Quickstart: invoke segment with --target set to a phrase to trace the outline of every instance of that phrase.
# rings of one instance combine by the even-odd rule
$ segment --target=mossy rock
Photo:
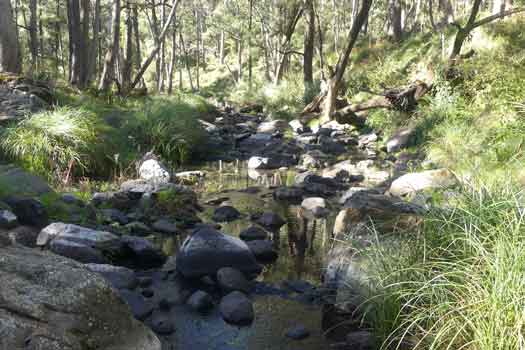
[[[11,195],[37,197],[46,194],[53,193],[53,191],[46,181],[42,178],[13,165],[5,164],[0,166],[0,197],[5,197]]]

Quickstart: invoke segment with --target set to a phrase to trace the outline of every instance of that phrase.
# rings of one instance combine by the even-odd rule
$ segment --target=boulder
[[[389,191],[389,193],[395,196],[402,196],[415,193],[419,191],[435,189],[445,189],[453,186],[457,184],[457,180],[453,174],[447,169],[439,169],[435,170],[431,170],[415,173],[406,174],[392,182]]]
[[[306,329],[304,325],[298,325],[291,328],[286,331],[286,336],[291,339],[296,340],[302,340],[307,338],[310,336],[310,332]]]
[[[268,240],[253,240],[246,243],[256,258],[263,263],[267,263],[275,261],[278,257],[278,252],[274,249],[273,242]]]
[[[125,225],[129,223],[129,220],[127,216],[121,211],[117,209],[103,209],[100,211],[102,218],[102,219],[106,224],[117,223],[121,225]]]
[[[212,219],[217,222],[228,222],[233,221],[239,219],[241,214],[238,210],[231,206],[222,206],[215,209]]]
[[[2,188],[2,194],[6,196],[13,195],[34,197],[53,192],[52,190],[44,179],[40,177],[23,170],[22,169],[12,165],[0,165],[0,188]]]
[[[191,295],[187,301],[188,306],[195,311],[203,314],[207,312],[213,308],[213,300],[211,296],[207,293],[199,290],[195,292]]]
[[[253,322],[254,318],[254,311],[252,302],[242,292],[235,291],[223,297],[220,303],[220,312],[224,320],[229,323],[242,326],[249,325]]]
[[[177,256],[176,265],[177,269],[184,276],[188,278],[198,278],[206,275],[215,276],[218,270],[223,267],[233,267],[248,275],[261,273],[261,266],[257,264],[256,260],[249,248],[243,241],[237,238],[224,234],[209,227],[203,227],[195,232],[185,240]]]
[[[284,186],[278,188],[274,190],[273,194],[273,198],[276,200],[281,201],[291,202],[289,203],[297,204],[301,202],[303,198],[303,193],[304,193],[302,189],[298,187],[292,187]]]
[[[397,130],[393,133],[391,137],[387,140],[386,144],[387,152],[390,153],[398,152],[402,149],[409,147],[413,140],[415,132],[415,127],[405,127]]]
[[[325,162],[329,158],[326,154],[321,151],[317,150],[313,150],[306,153],[301,156],[300,161],[300,166],[306,169],[315,169],[323,167]]]
[[[58,223],[53,223],[44,228],[37,237],[37,246],[45,246],[56,238],[83,244],[94,247],[107,243],[120,240],[117,236],[111,233],[103,231],[99,231],[76,225],[57,222]]]
[[[118,289],[129,289],[131,290],[137,287],[138,283],[138,280],[133,270],[123,267],[116,266],[105,264],[87,264],[86,267],[91,271],[100,274],[110,282],[112,286]]]
[[[88,245],[64,239],[59,238],[53,240],[49,245],[49,250],[56,254],[75,260],[82,263],[107,264],[109,263],[109,260],[103,255],[101,251],[94,248]]]
[[[0,228],[5,229],[9,229],[13,228],[18,225],[18,219],[16,215],[10,211],[8,210],[0,210]]]
[[[154,332],[160,335],[169,335],[175,332],[175,326],[172,320],[169,316],[170,315],[160,310],[155,310],[153,313],[151,318],[148,323]]]
[[[162,266],[166,260],[166,256],[149,241],[141,237],[127,236],[123,236],[121,240],[123,244],[127,259],[130,265],[148,269]]]
[[[326,200],[320,197],[310,197],[304,199],[301,204],[301,207],[307,211],[313,214],[314,218],[322,218],[327,216],[330,212],[327,207]]]
[[[151,181],[159,183],[169,183],[171,178],[170,172],[167,169],[161,162],[155,159],[149,159],[144,161],[139,168],[139,174],[140,178],[144,180]]]
[[[229,267],[224,267],[219,269],[217,273],[217,282],[222,291],[226,294],[235,291],[239,291],[248,294],[252,290],[252,286],[250,282],[246,278],[243,273],[236,269]]]
[[[271,134],[277,132],[282,132],[288,127],[288,123],[286,121],[282,120],[272,120],[274,121],[264,122],[262,123],[258,126],[257,131],[259,133],[267,133]]]
[[[286,221],[281,217],[277,214],[270,212],[265,212],[267,213],[263,213],[257,220],[257,223],[264,227],[265,228],[273,232],[279,230],[282,226],[286,224]]]
[[[17,216],[19,223],[32,226],[41,227],[45,226],[48,222],[48,215],[46,210],[43,204],[38,200],[33,198],[14,195],[4,198],[4,202],[9,205],[15,215]]]
[[[160,219],[153,223],[153,224],[152,228],[157,232],[158,232],[170,235],[176,235],[180,232],[176,224],[173,222],[169,220],[165,219]]]
[[[32,249],[17,247],[0,248],[1,263],[0,268],[0,279],[2,283],[0,290],[0,328],[2,332],[0,339],[0,349],[35,349],[58,350],[96,349],[115,350],[160,350],[162,345],[154,333],[132,317],[129,307],[125,305],[115,291],[104,278],[88,270],[80,264],[65,258]]]
[[[239,236],[242,240],[246,241],[261,240],[267,239],[268,235],[268,233],[263,229],[257,226],[252,226],[242,231],[241,231]]]

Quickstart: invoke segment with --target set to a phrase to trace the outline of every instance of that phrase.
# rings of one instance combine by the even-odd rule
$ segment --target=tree
[[[81,89],[85,88],[87,86],[89,69],[88,62],[88,50],[86,38],[88,38],[89,22],[89,1],[85,0],[82,0],[82,5],[83,19],[80,14],[81,9],[79,0],[67,0],[68,20],[70,68],[69,70],[69,80],[71,84]]]
[[[20,51],[15,22],[13,18],[13,13],[10,0],[0,0],[0,71],[16,73],[20,73],[21,71]]]
[[[120,0],[113,0],[112,19],[112,39],[107,51],[102,75],[100,81],[99,90],[104,91],[108,91],[115,79],[115,67],[117,59],[120,49],[120,17],[121,11]]]
[[[313,62],[314,54],[315,32],[316,19],[315,15],[315,11],[313,1],[315,0],[304,0],[304,6],[306,14],[305,16],[306,22],[306,29],[304,35],[304,42],[303,65],[303,78],[306,92],[313,84]]]

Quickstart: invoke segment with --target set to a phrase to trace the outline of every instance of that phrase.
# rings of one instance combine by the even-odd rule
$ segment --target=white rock
[[[169,171],[158,161],[154,159],[149,159],[142,163],[139,169],[139,175],[141,179],[146,180],[153,180],[157,182],[164,183],[168,183],[171,177]]]
[[[309,197],[311,198],[306,198],[302,201],[301,206],[301,207],[310,212],[314,215],[315,218],[321,218],[327,216],[329,213],[325,199],[320,197]]]
[[[420,191],[430,189],[443,189],[448,188],[457,184],[457,180],[453,174],[447,169],[438,169],[436,170],[432,170],[415,173],[410,173],[402,176],[393,182],[389,190],[390,194],[397,196],[401,196],[414,193]]]

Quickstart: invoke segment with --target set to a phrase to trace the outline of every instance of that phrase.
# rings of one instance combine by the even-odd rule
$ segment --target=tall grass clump
[[[14,123],[3,130],[0,145],[1,150],[6,156],[33,171],[49,178],[61,178],[67,173],[83,174],[104,164],[106,160],[101,149],[103,147],[105,127],[96,117],[93,113],[81,108],[60,107],[55,110],[37,113],[18,123]]]
[[[383,349],[426,349],[507,350],[525,349],[525,222],[524,193],[509,185],[490,188],[479,186],[464,189],[446,209],[432,210],[425,218],[420,232],[398,239],[399,246],[382,247],[376,244],[366,252],[370,261],[369,296],[363,306],[367,320],[383,340]]]

